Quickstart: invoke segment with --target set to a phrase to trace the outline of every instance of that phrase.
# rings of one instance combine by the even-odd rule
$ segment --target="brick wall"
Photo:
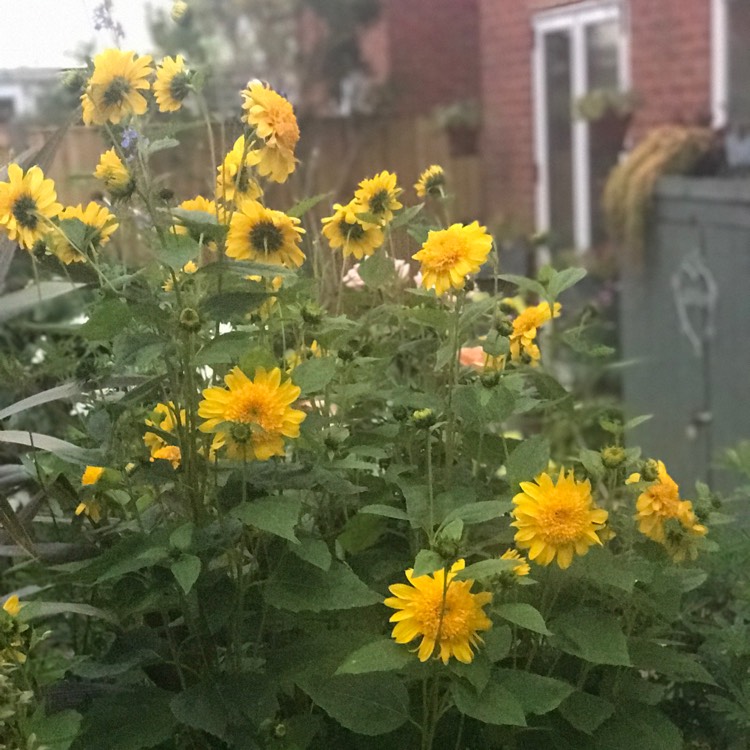
[[[535,12],[557,6],[576,4],[570,0],[481,0],[479,5],[482,86],[484,117],[482,139],[484,201],[483,214],[490,221],[505,217],[529,225],[533,223],[535,174],[533,144],[532,73],[532,20]],[[636,137],[655,125],[666,122],[693,122],[706,120],[710,113],[710,0],[628,0],[626,16],[630,23],[630,59],[632,83],[643,102],[634,122],[633,133]]]

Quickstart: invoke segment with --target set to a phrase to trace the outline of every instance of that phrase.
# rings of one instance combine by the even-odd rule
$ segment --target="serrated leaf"
[[[500,684],[512,693],[520,703],[525,714],[543,715],[555,709],[569,696],[574,692],[574,687],[568,683],[555,679],[520,670],[498,669],[495,674]]]
[[[330,197],[332,193],[330,192],[326,192],[307,198],[301,200],[286,212],[288,216],[295,218],[300,218],[310,210],[324,200]]]
[[[149,155],[165,150],[174,148],[179,146],[180,142],[176,139],[171,137],[164,137],[148,142],[144,150],[146,154]]]
[[[484,643],[482,650],[488,660],[494,663],[506,658],[510,653],[512,642],[512,635],[510,627],[506,625],[494,625],[492,629],[483,635]]]
[[[677,650],[673,647],[663,646],[657,643],[643,639],[633,639],[629,641],[628,646],[633,666],[639,669],[658,672],[671,680],[679,682],[694,682],[712,685],[717,684],[711,675],[697,660],[694,656]]]
[[[417,205],[406,208],[398,213],[389,224],[389,230],[393,231],[407,225],[422,211],[424,204],[417,204]]]
[[[568,268],[561,271],[555,271],[553,275],[547,284],[548,295],[551,300],[556,300],[561,293],[581,281],[587,274],[586,270],[582,268]]]
[[[90,311],[89,319],[78,329],[78,333],[85,338],[92,341],[109,340],[124,330],[132,319],[132,311],[125,302],[118,299],[106,299],[93,307]]]
[[[156,248],[155,253],[157,260],[164,265],[169,267],[176,271],[181,270],[186,263],[200,256],[200,244],[188,234],[180,234],[166,233],[161,240],[161,244]]]
[[[512,503],[509,501],[480,501],[482,502],[471,503],[455,509],[448,514],[443,523],[446,524],[456,519],[461,519],[466,525],[479,524],[499,518],[512,509]]]
[[[211,319],[223,321],[227,321],[235,317],[242,316],[257,309],[267,300],[269,295],[263,291],[246,292],[240,291],[228,291],[204,299],[201,304],[200,309]]]
[[[231,515],[239,519],[245,524],[266,532],[276,535],[298,544],[299,542],[295,532],[302,506],[301,500],[294,498],[282,497],[278,498],[263,499],[242,503],[231,511]]]
[[[173,563],[170,568],[174,576],[186,595],[191,591],[201,572],[201,560],[197,556],[189,554],[183,554],[180,558]]]
[[[498,606],[495,610],[500,617],[522,628],[544,635],[551,635],[540,612],[532,606],[526,603],[506,603]]]
[[[324,571],[329,570],[333,560],[332,555],[327,543],[323,540],[307,536],[300,538],[299,543],[290,543],[288,547],[291,551],[301,559]]]
[[[358,674],[376,672],[396,671],[406,666],[414,661],[415,657],[405,645],[399,644],[389,638],[380,638],[352,652],[334,674]]]
[[[368,287],[376,289],[390,285],[396,277],[395,267],[393,261],[382,252],[377,252],[360,263],[359,274],[362,279]]]
[[[195,529],[193,522],[188,522],[181,525],[170,534],[169,541],[172,546],[179,550],[184,551],[190,548],[192,542]]]
[[[550,642],[556,648],[595,664],[630,666],[631,662],[628,652],[627,642],[618,619],[612,615],[587,608],[581,607],[566,613],[556,619],[552,624],[554,635]]]
[[[388,733],[397,729],[409,720],[409,698],[407,690],[397,677],[388,673],[355,675],[339,675],[327,680],[308,675],[302,676],[296,680],[299,687],[321,708],[344,727],[359,734],[374,736]]]
[[[583,692],[574,692],[560,704],[559,712],[573,727],[587,734],[591,734],[614,713],[614,706],[608,701],[601,697]]]
[[[471,684],[477,693],[481,693],[486,687],[490,679],[492,672],[492,665],[484,653],[484,649],[475,655],[470,663],[463,663],[453,659],[449,663],[449,667],[452,673]]]
[[[527,291],[545,299],[547,295],[545,287],[537,281],[521,276],[509,274],[501,274],[497,277],[503,281],[516,285],[520,291]]]
[[[364,514],[375,515],[400,520],[409,520],[408,514],[404,511],[395,507],[382,504],[371,504],[360,509],[360,513]]]
[[[295,559],[287,557],[279,566],[265,586],[264,595],[267,602],[275,607],[295,612],[310,611],[316,612],[364,607],[382,602],[382,597],[370,589],[346,564],[335,561],[327,572],[318,568]]]
[[[511,453],[506,464],[508,482],[513,492],[519,491],[520,482],[531,482],[543,471],[547,468],[549,461],[549,444],[546,438],[539,436],[535,436],[520,443]]]
[[[195,364],[200,365],[231,364],[238,362],[242,355],[246,353],[252,346],[254,339],[250,333],[243,331],[232,331],[221,335],[210,341],[199,350],[195,357]]]
[[[595,738],[597,750],[631,750],[636,747],[640,750],[683,750],[683,740],[677,727],[658,709],[638,703],[618,706],[619,712],[603,723],[596,733]]]
[[[35,713],[28,726],[29,733],[34,735],[39,747],[45,750],[68,750],[77,736],[82,719],[81,714],[70,709],[56,712],[48,715],[40,708]]]
[[[177,695],[170,702],[170,707],[176,719],[187,726],[197,729],[220,738],[225,738],[228,721],[227,712],[221,695],[214,684],[199,683],[188,688]]]
[[[439,554],[431,550],[420,550],[416,557],[412,575],[415,578],[433,573],[437,570],[445,568],[445,562]]]
[[[303,397],[323,391],[335,376],[337,364],[335,357],[313,357],[297,365],[291,373],[292,381],[301,388]]]
[[[429,488],[421,484],[412,484],[405,480],[399,480],[398,485],[403,494],[406,506],[406,511],[412,528],[426,528],[429,521]]]
[[[456,680],[451,682],[451,693],[457,709],[464,714],[485,723],[495,725],[527,726],[522,707],[513,695],[493,678],[489,681],[484,690],[477,694],[475,690]]]

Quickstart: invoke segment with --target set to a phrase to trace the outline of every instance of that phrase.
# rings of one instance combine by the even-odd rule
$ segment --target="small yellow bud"
[[[176,23],[185,23],[189,16],[190,9],[187,2],[183,0],[175,0],[170,13],[172,20]]]
[[[621,447],[617,446],[608,446],[601,451],[602,462],[606,468],[614,469],[620,466],[627,458],[625,450]]]

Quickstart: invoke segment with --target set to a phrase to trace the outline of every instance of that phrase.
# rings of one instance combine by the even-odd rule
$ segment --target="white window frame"
[[[727,0],[712,0],[711,9],[711,84],[712,120],[714,127],[719,128],[726,126],[728,122],[729,78],[729,51],[728,28],[728,13]]]
[[[585,53],[585,27],[594,23],[618,19],[623,31],[620,45],[619,84],[622,90],[630,89],[629,40],[628,27],[624,4],[621,0],[586,0],[577,4],[564,6],[536,14],[533,19],[534,44],[532,65],[533,75],[534,146],[537,177],[535,199],[536,224],[538,231],[545,232],[555,228],[550,227],[548,138],[545,80],[546,65],[544,35],[559,30],[571,30],[571,92],[574,101],[587,92],[588,86]],[[573,183],[571,187],[573,194],[573,211],[574,243],[577,250],[582,253],[591,246],[591,218],[589,126],[585,120],[574,120],[572,126]]]

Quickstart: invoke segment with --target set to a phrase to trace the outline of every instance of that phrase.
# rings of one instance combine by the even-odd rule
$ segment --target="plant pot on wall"
[[[455,157],[472,156],[478,154],[478,128],[468,125],[454,126],[446,129],[446,133],[448,140],[450,155]]]
[[[471,100],[460,101],[438,107],[433,110],[432,117],[436,127],[444,131],[448,140],[450,155],[458,157],[475,155],[478,151],[478,138],[481,116],[478,102]]]
[[[622,150],[628,130],[633,118],[632,113],[624,114],[611,110],[598,119],[590,121],[589,125],[591,138],[591,142],[610,153],[618,153]]]

